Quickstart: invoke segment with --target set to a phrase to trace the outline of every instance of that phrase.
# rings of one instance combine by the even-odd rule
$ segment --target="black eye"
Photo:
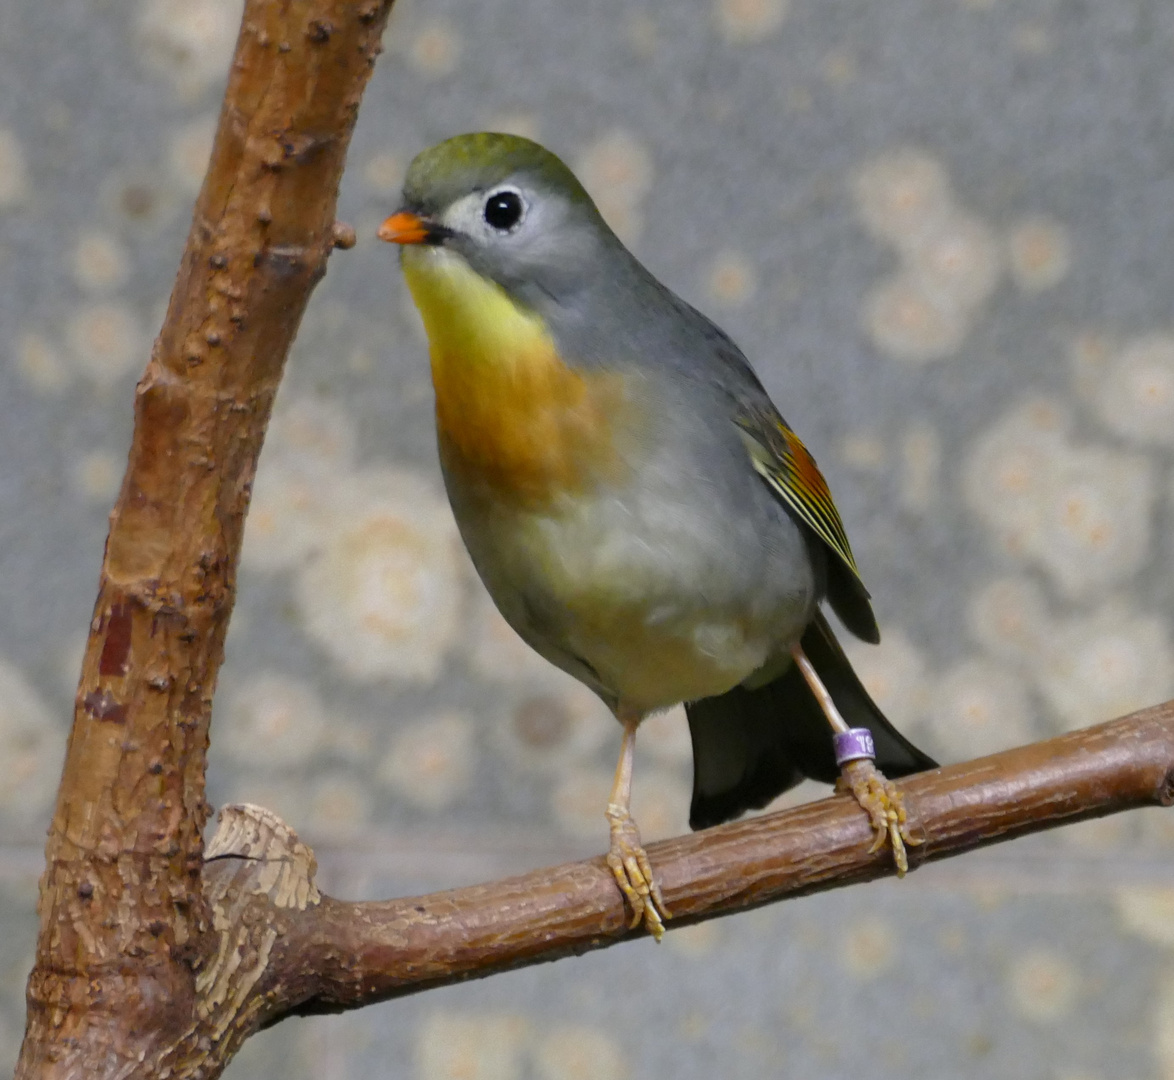
[[[490,196],[485,203],[484,212],[485,221],[494,229],[505,232],[514,228],[521,220],[524,207],[521,197],[517,192],[508,190],[498,192]]]

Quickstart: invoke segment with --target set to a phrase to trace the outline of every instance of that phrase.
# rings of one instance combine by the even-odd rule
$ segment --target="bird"
[[[401,206],[380,225],[378,238],[400,245],[401,268],[428,338],[441,472],[460,535],[489,594],[509,625],[540,655],[596,692],[622,726],[619,761],[606,811],[610,840],[606,861],[632,914],[659,941],[671,916],[630,809],[634,742],[643,718],[684,702],[695,767],[689,826],[703,829],[765,805],[805,777],[835,784],[854,795],[875,828],[874,852],[890,843],[899,875],[907,870],[906,844],[914,844],[901,792],[893,780],[937,765],[891,726],[853,671],[821,606],[825,602],[847,630],[867,642],[879,642],[878,626],[836,506],[815,460],[780,414],[745,355],[721,329],[655,278],[619,240],[575,175],[553,152],[521,136],[481,131],[452,137],[418,154],[405,173]]]

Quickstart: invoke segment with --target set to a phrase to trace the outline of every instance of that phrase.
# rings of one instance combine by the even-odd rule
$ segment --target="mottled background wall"
[[[486,126],[533,134],[567,157],[642,259],[736,336],[829,475],[885,630],[883,646],[852,650],[871,688],[903,729],[948,761],[1083,725],[1174,694],[1174,312],[1174,6],[1167,0],[403,0],[362,111],[339,211],[359,228],[360,247],[336,255],[307,315],[264,454],[213,731],[211,798],[260,801],[281,812],[320,852],[325,887],[344,896],[384,896],[465,883],[603,850],[602,806],[619,733],[593,697],[528,654],[491,610],[461,550],[437,479],[423,339],[389,249],[372,239],[413,153],[444,136]],[[1174,1077],[1174,816],[1154,811],[1111,819],[922,870],[909,879],[820,896],[599,954],[336,1018],[288,1023],[250,1043],[229,1075],[288,1080],[402,1076],[430,1080],[634,1080],[641,1077],[938,1077],[1094,1080]],[[110,503],[124,467],[134,383],[160,319],[203,169],[239,13],[235,0],[4,0],[0,23],[0,1062],[15,1057],[33,941],[35,886]],[[688,742],[681,717],[654,720],[639,750],[635,803],[647,836],[683,830],[689,794]]]

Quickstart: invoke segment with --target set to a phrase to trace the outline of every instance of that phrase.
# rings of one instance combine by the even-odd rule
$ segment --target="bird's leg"
[[[622,743],[613,786],[606,811],[610,829],[610,847],[606,859],[618,885],[633,910],[632,929],[643,923],[658,942],[664,934],[663,920],[671,918],[655,878],[630,809],[631,783],[636,729],[643,716],[631,713],[621,707],[616,713],[623,726]]]
[[[841,768],[841,776],[836,790],[849,791],[869,816],[877,835],[870,852],[878,851],[888,839],[892,847],[898,876],[904,876],[908,868],[906,844],[915,846],[923,842],[910,833],[902,793],[874,764],[871,735],[866,729],[851,729],[843,718],[828,691],[801,647],[797,644],[791,651],[794,660],[837,736],[837,760]],[[853,742],[858,740],[858,749],[853,752]]]

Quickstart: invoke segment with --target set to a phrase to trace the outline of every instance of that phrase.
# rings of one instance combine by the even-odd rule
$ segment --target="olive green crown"
[[[537,143],[519,136],[492,132],[481,132],[455,136],[421,153],[412,161],[405,179],[403,193],[406,204],[411,208],[428,213],[438,213],[457,199],[473,191],[488,190],[511,178],[523,179],[578,203],[593,204],[585,190],[569,168],[555,155]]]

